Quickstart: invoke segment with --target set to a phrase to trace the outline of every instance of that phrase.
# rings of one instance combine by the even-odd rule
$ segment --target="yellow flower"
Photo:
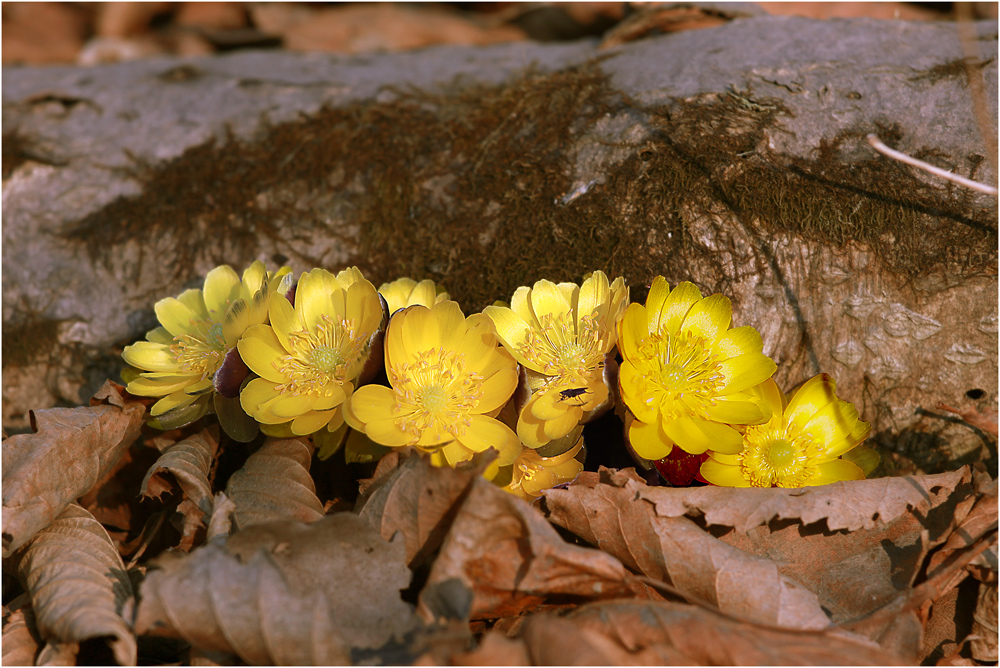
[[[512,477],[511,482],[503,489],[529,501],[541,496],[542,491],[563,483],[570,482],[576,478],[583,469],[583,462],[577,457],[583,448],[584,442],[582,436],[576,444],[564,453],[553,457],[541,457],[535,450],[525,447],[513,464]]]
[[[527,447],[536,448],[568,435],[592,412],[602,408],[608,402],[609,390],[605,376],[605,357],[613,349],[617,337],[614,325],[628,302],[628,290],[620,276],[611,285],[603,272],[596,271],[580,285],[569,283],[555,284],[546,280],[537,281],[532,288],[520,287],[514,292],[510,308],[489,305],[483,312],[494,321],[498,336],[505,347],[525,369],[526,383],[532,394],[518,416],[517,434]]]
[[[776,368],[774,362],[763,354],[761,336],[750,326],[730,330],[731,306],[729,299],[718,294],[703,299],[697,287],[688,282],[681,283],[672,292],[663,276],[653,281],[645,306],[631,303],[619,324],[619,348],[624,359],[620,369],[619,380],[623,401],[635,418],[628,426],[628,440],[639,457],[655,461],[668,455],[674,444],[692,454],[701,454],[707,450],[736,455],[742,448],[742,435],[730,425],[756,424],[769,419],[770,413],[756,386],[771,376]]]
[[[224,400],[216,393],[217,374],[246,328],[266,322],[269,297],[277,289],[281,278],[291,271],[287,266],[269,275],[262,262],[256,261],[244,272],[242,280],[229,265],[217,267],[206,276],[203,289],[189,289],[176,298],[166,298],[155,304],[155,311],[162,326],[149,332],[144,341],[125,347],[122,358],[135,369],[126,371],[128,392],[138,396],[161,397],[150,410],[154,426],[166,429],[184,425],[204,415],[214,398],[217,404]],[[239,377],[234,386],[239,389]]]
[[[430,307],[437,303],[450,299],[449,294],[440,286],[436,286],[432,280],[424,280],[417,282],[408,278],[401,278],[390,283],[386,283],[379,287],[378,291],[387,302],[389,314],[393,314],[399,309],[415,305],[421,305]]]
[[[499,452],[498,466],[510,465],[520,452],[521,445],[513,431],[495,418],[514,391],[517,381],[516,364],[507,352],[498,346],[492,322],[481,313],[465,318],[456,302],[445,300],[429,308],[419,305],[397,312],[390,320],[385,339],[385,365],[391,387],[369,385],[359,388],[352,398],[347,420],[350,426],[363,432],[373,441],[389,447],[414,446],[432,454],[432,464],[453,466],[492,446]]]
[[[296,286],[293,306],[284,296],[278,295],[271,299],[269,311],[270,325],[258,325],[248,329],[238,345],[240,355],[251,370],[259,376],[247,384],[240,397],[244,410],[260,422],[264,433],[275,436],[308,435],[324,429],[334,433],[343,423],[342,403],[354,392],[354,383],[368,360],[370,348],[383,320],[383,308],[375,287],[354,267],[335,275],[323,269],[315,269],[303,275]]]
[[[788,402],[775,383],[769,380],[763,387],[764,395],[773,412],[770,420],[760,425],[747,427],[743,439],[743,451],[737,454],[710,453],[710,457],[701,467],[701,475],[711,483],[723,486],[750,487],[797,487],[827,484],[837,481],[862,479],[866,476],[860,467],[839,457],[859,445],[870,434],[870,424],[860,420],[858,412],[852,404],[837,398],[835,382],[828,374],[821,374],[806,382]]]

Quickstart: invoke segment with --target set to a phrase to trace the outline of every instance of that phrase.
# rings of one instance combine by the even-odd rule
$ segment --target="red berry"
[[[696,455],[688,453],[679,447],[673,447],[669,455],[653,463],[655,468],[665,480],[675,487],[682,487],[689,486],[698,476],[701,464],[708,458],[708,452]]]

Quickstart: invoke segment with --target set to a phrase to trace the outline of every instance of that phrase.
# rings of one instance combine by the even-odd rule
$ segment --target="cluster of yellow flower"
[[[630,304],[622,277],[612,281],[596,270],[579,285],[542,280],[514,292],[509,306],[497,304],[469,317],[434,282],[403,279],[376,288],[354,267],[335,274],[314,268],[295,282],[288,267],[269,273],[258,260],[240,277],[227,265],[209,272],[203,286],[156,303],[155,310],[161,326],[123,351],[129,393],[160,398],[150,409],[152,425],[165,429],[183,426],[213,411],[230,437],[248,442],[260,431],[272,436],[312,436],[325,458],[344,445],[347,461],[372,461],[395,447],[411,446],[429,454],[434,465],[454,465],[492,447],[500,454],[485,475],[520,497],[535,498],[545,489],[574,479],[583,468],[583,426],[617,404],[634,455],[644,464],[689,458],[705,481],[728,486],[796,487],[864,477],[864,470],[840,456],[859,445],[870,432],[852,405],[837,398],[833,380],[824,374],[809,380],[789,402],[771,379],[776,365],[762,353],[762,339],[752,327],[730,328],[731,304],[722,294],[704,298],[692,283],[682,283],[671,290],[662,276],[653,281],[646,304]]]

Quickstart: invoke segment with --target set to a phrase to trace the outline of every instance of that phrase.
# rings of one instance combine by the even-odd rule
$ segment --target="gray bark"
[[[963,175],[995,183],[995,167],[977,126],[956,30],[949,24],[749,17],[715,28],[651,38],[603,52],[592,41],[558,46],[522,44],[358,57],[259,52],[192,60],[159,59],[104,67],[3,69],[3,422],[7,429],[24,428],[27,409],[80,403],[109,375],[117,374],[119,349],[155,324],[152,303],[193,285],[218,262],[241,270],[255,259],[289,262],[296,271],[359,264],[377,283],[403,275],[440,280],[471,311],[539,278],[576,280],[587,266],[623,274],[636,287],[659,273],[733,298],[735,325],[756,325],[786,390],[823,370],[837,378],[841,396],[857,404],[881,443],[928,469],[977,456],[985,435],[934,409],[936,401],[988,411],[997,407],[997,322],[996,199],[968,193],[905,167],[887,166],[862,139],[868,131]],[[997,25],[977,24],[977,48],[994,133],[997,114]],[[557,260],[547,266],[517,264],[519,242],[526,258],[549,244]],[[478,245],[479,255],[456,251],[460,231]],[[783,182],[796,206],[782,209]],[[470,145],[451,138],[481,132]],[[230,182],[227,170],[248,171]],[[283,157],[267,150],[287,144]],[[552,114],[538,113],[540,98]]]

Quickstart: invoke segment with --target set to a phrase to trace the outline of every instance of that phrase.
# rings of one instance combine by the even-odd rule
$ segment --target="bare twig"
[[[870,133],[867,138],[869,144],[877,151],[891,158],[918,168],[968,188],[995,196],[999,195],[997,188],[978,182],[969,179],[932,165],[890,148],[880,141],[876,135]]]

